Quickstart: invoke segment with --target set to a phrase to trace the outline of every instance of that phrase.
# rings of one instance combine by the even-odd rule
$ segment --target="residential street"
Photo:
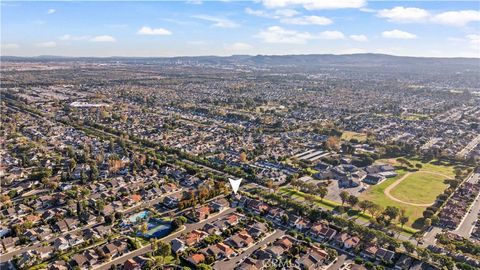
[[[161,239],[165,242],[169,242],[183,233],[188,233],[196,229],[202,228],[205,224],[211,222],[209,221],[215,220],[221,217],[229,214],[235,212],[236,208],[230,208],[218,214],[210,217],[204,221],[192,224],[186,224],[184,230],[176,232],[167,236]],[[110,269],[111,265],[122,264],[126,261],[140,255],[142,255],[151,251],[151,245],[146,245],[146,246],[126,254],[120,257],[115,258],[108,262],[98,266],[97,266],[92,269],[105,270]]]
[[[219,270],[224,269],[234,269],[238,263],[242,261],[252,254],[254,251],[263,246],[275,241],[277,239],[285,235],[285,231],[280,229],[277,229],[274,233],[256,244],[250,247],[245,251],[238,256],[237,256],[230,260],[222,261],[215,263],[214,268]]]
[[[478,216],[480,212],[480,193],[479,193],[476,198],[467,214],[464,218],[462,222],[457,229],[453,232],[457,234],[466,238],[469,238],[474,227],[474,225],[478,218]],[[477,183],[480,179],[480,174],[472,174],[472,176],[466,181],[473,183]]]

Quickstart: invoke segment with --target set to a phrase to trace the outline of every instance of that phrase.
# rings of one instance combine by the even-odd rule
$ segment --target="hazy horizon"
[[[480,58],[480,14],[478,2],[472,1],[443,1],[439,2],[425,1],[373,1],[359,0],[337,1],[289,0],[275,1],[271,0],[251,1],[191,1],[135,2],[124,1],[116,2],[74,2],[53,1],[49,2],[3,1],[1,5],[2,14],[1,55],[22,56],[58,55],[68,57],[159,57],[255,55],[340,54],[371,53],[418,57],[457,57]]]

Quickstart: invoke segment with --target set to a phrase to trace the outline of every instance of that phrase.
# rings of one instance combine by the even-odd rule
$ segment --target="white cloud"
[[[302,16],[304,17],[286,18],[281,20],[282,23],[298,25],[328,25],[334,22],[330,19],[325,17],[317,16]]]
[[[302,6],[306,9],[310,10],[329,9],[354,8],[360,8],[364,6],[367,0],[260,0],[266,8],[281,8],[298,5]]]
[[[388,21],[405,23],[412,22],[418,22],[426,20],[431,14],[426,10],[418,8],[397,6],[391,9],[385,9],[378,11],[377,16],[382,18],[386,18]]]
[[[345,35],[341,32],[337,31],[324,31],[317,34],[312,34],[308,32],[300,32],[298,31],[285,29],[279,26],[272,26],[257,34],[257,37],[262,39],[264,42],[269,43],[297,44],[305,44],[308,40],[317,39],[332,40],[345,39]]]
[[[215,23],[213,25],[213,26],[223,28],[234,28],[239,26],[238,24],[228,19],[224,18],[217,17],[206,15],[193,15],[195,16],[191,16],[194,18],[211,22]]]
[[[90,39],[91,42],[114,42],[117,40],[113,37],[108,35],[103,35],[99,36],[96,36]]]
[[[271,26],[265,30],[261,31],[257,36],[267,43],[273,43],[296,44],[304,44],[308,40],[314,38],[311,34],[307,32],[300,32],[292,30],[286,30],[279,26]]]
[[[3,49],[17,49],[21,47],[17,44],[13,43],[8,43],[6,44],[2,44],[1,47]]]
[[[57,43],[56,45],[56,42],[52,41],[47,41],[49,42],[45,42],[37,43],[36,45],[37,47],[52,48],[56,47]]]
[[[89,36],[74,36],[67,34],[64,35],[58,38],[61,40],[66,41],[73,41],[86,40],[90,38]]]
[[[395,29],[396,30],[386,31],[382,32],[382,37],[386,38],[399,39],[415,39],[417,36],[414,34],[407,32]]]
[[[299,12],[293,9],[277,9],[276,11],[275,9],[275,14],[282,17],[291,17],[295,16],[299,14]]]
[[[262,10],[255,10],[249,7],[245,8],[245,13],[248,13],[246,14],[262,17],[266,17],[270,18],[270,14],[269,14],[266,12]]]
[[[47,14],[52,14],[56,12],[56,9],[48,9]]]
[[[142,35],[171,35],[172,33],[172,32],[166,29],[162,28],[153,28],[146,26],[144,26],[138,30],[137,34]]]
[[[259,10],[255,10],[248,7],[246,8],[245,9],[245,13],[256,16],[266,18],[275,19],[288,18],[293,17],[299,14],[299,12],[293,9],[277,9],[273,11]]]
[[[321,32],[318,36],[318,38],[322,39],[331,40],[341,39],[345,39],[345,35],[341,32],[337,31],[323,31],[325,32]]]
[[[247,43],[239,42],[232,44],[226,48],[233,51],[243,51],[248,50],[252,48],[253,48],[253,46]]]
[[[351,39],[358,42],[363,42],[368,41],[368,40],[367,36],[363,35],[351,35],[349,36],[350,38]]]
[[[447,25],[458,26],[464,26],[471,22],[476,22],[480,21],[480,11],[472,10],[464,10],[460,11],[451,11],[440,13],[432,17],[432,21],[436,23]]]

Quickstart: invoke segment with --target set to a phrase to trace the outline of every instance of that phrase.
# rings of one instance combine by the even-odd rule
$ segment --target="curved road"
[[[384,194],[390,199],[397,202],[405,204],[414,206],[427,207],[432,205],[435,203],[425,204],[421,204],[406,202],[399,199],[390,194],[390,191],[403,181],[405,179],[412,174],[412,172],[408,172],[403,176],[390,185],[384,190]],[[437,175],[444,177],[448,179],[452,179],[451,177],[444,174],[435,172],[421,170],[417,172],[421,172],[426,173]]]

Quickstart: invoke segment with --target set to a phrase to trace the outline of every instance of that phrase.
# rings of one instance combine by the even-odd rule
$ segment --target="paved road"
[[[475,138],[467,145],[456,155],[461,158],[466,158],[468,154],[472,151],[473,151],[480,142],[480,135],[479,135]]]
[[[423,239],[423,247],[427,247],[429,245],[435,245],[436,241],[436,235],[442,232],[442,228],[432,226],[430,230],[425,234],[424,235],[422,241]]]
[[[229,260],[216,262],[213,268],[216,269],[220,270],[225,269],[233,269],[236,267],[237,263],[245,259],[249,256],[256,250],[260,248],[265,245],[269,245],[268,244],[285,235],[285,231],[280,229],[277,229],[273,234],[267,237],[261,241],[247,249],[247,250],[243,252],[239,255]]]
[[[467,238],[471,235],[471,232],[473,228],[473,222],[477,220],[477,216],[480,211],[480,193],[474,202],[471,207],[471,212],[466,215],[458,228],[453,232]],[[435,245],[436,241],[436,235],[442,232],[442,229],[438,227],[433,227],[424,235],[423,240],[424,244],[422,245],[425,247],[429,245]],[[465,181],[466,182],[473,183],[477,183],[480,179],[480,174],[476,173],[472,173]]]
[[[205,224],[229,214],[235,212],[236,210],[235,208],[231,208],[219,213],[221,214],[214,215],[205,220],[201,222],[190,224],[186,224],[185,228],[184,230],[173,233],[162,239],[163,242],[168,242],[184,233],[192,232],[193,230],[202,228]],[[126,254],[120,257],[115,258],[107,263],[93,267],[93,269],[100,270],[106,270],[110,269],[111,265],[124,264],[128,260],[146,253],[151,252],[151,245],[146,245],[146,246]]]
[[[462,221],[458,228],[454,231],[453,232],[457,234],[466,238],[469,238],[477,220],[480,212],[480,192],[471,206],[469,211]]]

